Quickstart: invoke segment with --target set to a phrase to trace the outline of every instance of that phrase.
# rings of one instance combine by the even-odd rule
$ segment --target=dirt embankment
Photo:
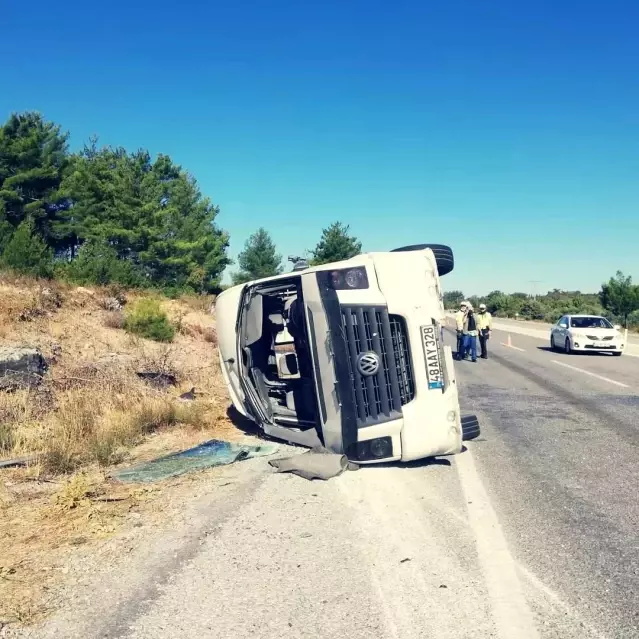
[[[25,467],[0,469],[0,625],[32,622],[51,611],[52,592],[64,577],[67,558],[99,540],[113,535],[137,518],[168,506],[193,480],[167,482],[150,488],[125,486],[108,479],[113,468],[192,446],[214,436],[228,439],[240,436],[226,415],[228,403],[218,364],[215,327],[211,297],[190,297],[159,301],[177,330],[172,344],[161,344],[129,334],[124,329],[124,311],[143,294],[100,289],[87,289],[0,275],[0,347],[37,347],[49,365],[39,385],[0,393],[0,461],[25,456],[31,460]],[[196,387],[196,400],[181,400],[179,395]]]

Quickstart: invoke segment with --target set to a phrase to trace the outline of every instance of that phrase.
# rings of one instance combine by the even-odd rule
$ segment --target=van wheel
[[[410,245],[394,249],[390,252],[396,252],[415,251],[430,248],[435,256],[439,275],[442,276],[446,275],[453,271],[454,267],[454,257],[452,249],[448,245],[434,244],[417,244],[415,245]]]
[[[470,416],[466,416],[461,419],[462,433],[462,440],[465,441],[472,440],[480,436],[480,426],[477,418],[474,414]]]
[[[551,335],[550,346],[552,351],[554,351],[556,350],[556,346],[554,338],[554,335]]]
[[[572,350],[569,337],[567,338],[565,342],[565,353],[568,355],[572,354]]]

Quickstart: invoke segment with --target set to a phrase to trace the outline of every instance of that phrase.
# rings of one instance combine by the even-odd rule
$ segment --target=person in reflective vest
[[[460,308],[455,315],[456,328],[457,338],[457,344],[456,355],[457,359],[463,359],[463,326],[466,310],[468,307],[468,302],[463,301],[460,305]]]
[[[480,357],[484,359],[488,359],[487,344],[489,338],[492,326],[492,317],[490,312],[488,312],[485,304],[481,304],[479,307],[479,312],[476,316],[477,327],[481,352]]]

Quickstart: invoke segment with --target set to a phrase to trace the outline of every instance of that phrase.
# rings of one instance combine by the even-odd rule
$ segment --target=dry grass
[[[179,298],[179,303],[184,307],[186,307],[193,311],[205,314],[209,314],[212,307],[215,301],[215,296],[211,295],[184,295]]]
[[[126,334],[121,328],[120,311],[105,310],[104,300],[112,297],[131,304],[142,294],[100,289],[75,288],[0,273],[0,337],[5,345],[39,347],[51,366],[40,388],[0,394],[0,459],[35,454],[38,462],[27,468],[0,470],[0,545],[3,549],[0,565],[0,618],[29,622],[48,612],[47,591],[51,580],[61,576],[53,566],[64,564],[65,553],[72,552],[76,545],[117,531],[128,509],[142,499],[140,490],[115,485],[107,479],[109,469],[118,464],[132,463],[200,443],[211,436],[238,437],[226,414],[228,402],[217,360],[216,337],[210,297],[189,297],[178,300],[161,300],[162,307],[181,328],[170,347]],[[156,372],[176,380],[176,386],[159,386],[140,378],[136,372]],[[199,397],[193,402],[179,401],[178,394],[195,386]],[[115,501],[102,501],[102,497],[117,494]]]
[[[109,311],[105,313],[104,320],[104,326],[108,328],[117,329],[123,329],[125,324],[125,318],[124,314],[120,311]]]
[[[179,332],[185,335],[208,342],[216,346],[218,342],[216,330],[213,326],[203,326],[200,324],[191,324],[179,323]]]
[[[53,474],[66,473],[94,464],[106,466],[126,459],[128,450],[142,442],[145,436],[163,429],[181,425],[202,430],[213,427],[225,418],[226,401],[213,351],[209,363],[197,357],[197,367],[176,360],[178,348],[155,348],[141,340],[132,340],[130,357],[97,358],[93,361],[61,362],[52,366],[52,371],[39,389],[0,394],[0,452],[3,456],[37,454],[45,471]],[[161,390],[137,377],[136,370],[170,376],[183,383],[184,388],[196,387],[205,395],[191,404],[176,400],[179,389]]]

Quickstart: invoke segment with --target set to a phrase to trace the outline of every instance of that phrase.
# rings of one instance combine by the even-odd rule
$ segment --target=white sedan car
[[[606,318],[600,316],[584,315],[564,315],[551,330],[551,348],[564,350],[568,354],[575,352],[610,352],[616,356],[621,356],[625,345],[623,336],[618,325],[613,326]]]

